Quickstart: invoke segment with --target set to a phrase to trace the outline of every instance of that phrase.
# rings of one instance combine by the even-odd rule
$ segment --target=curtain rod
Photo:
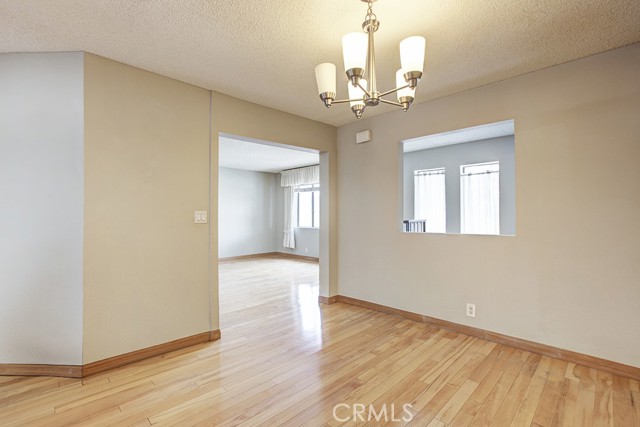
[[[422,170],[414,171],[414,176],[417,175],[428,175],[445,174],[445,170],[443,169],[441,170],[436,171],[432,171]]]
[[[462,174],[459,176],[470,176],[475,175],[486,174],[499,173],[499,170],[495,170],[497,171],[492,171],[478,172],[472,173]]]
[[[300,167],[298,167],[282,170],[281,173],[284,172],[292,170],[301,169],[308,167],[317,166],[319,166],[319,164],[313,164],[315,165],[311,165]]]

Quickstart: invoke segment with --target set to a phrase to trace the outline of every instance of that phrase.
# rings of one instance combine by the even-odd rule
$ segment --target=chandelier
[[[344,65],[346,75],[349,81],[348,86],[349,99],[336,100],[336,66],[331,63],[323,63],[316,66],[315,71],[319,95],[324,104],[328,109],[332,104],[345,103],[350,103],[351,109],[357,118],[361,117],[366,107],[378,105],[382,103],[398,106],[405,112],[414,100],[416,87],[423,73],[425,45],[424,37],[414,36],[404,39],[400,44],[400,51],[401,67],[396,74],[396,88],[381,93],[377,88],[375,66],[374,34],[378,29],[380,24],[373,12],[373,0],[360,0],[368,4],[368,8],[362,28],[364,32],[356,32],[347,34],[342,38]],[[397,102],[382,98],[393,93],[397,93]]]

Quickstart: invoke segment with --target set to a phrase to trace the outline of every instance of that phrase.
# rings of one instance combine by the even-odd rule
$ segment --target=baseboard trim
[[[425,324],[436,326],[443,329],[461,333],[527,351],[558,359],[621,376],[640,381],[640,368],[601,358],[526,340],[498,333],[464,325],[403,310],[346,296],[339,295],[335,298],[339,302],[381,312]]]
[[[210,341],[215,341],[221,339],[221,331],[218,329],[175,340],[102,360],[83,365],[58,365],[36,364],[0,364],[0,376],[43,376],[77,378],[83,378],[149,358]]]
[[[271,258],[277,256],[278,252],[270,252],[266,253],[252,254],[238,256],[219,258],[219,262],[224,262],[242,260],[254,259],[265,258]]]
[[[59,365],[37,364],[0,364],[0,376],[44,376],[57,377],[82,378],[82,365]]]
[[[233,261],[254,259],[273,258],[285,258],[319,262],[319,258],[315,257],[306,256],[295,254],[280,252],[267,252],[269,253],[264,253],[244,255],[231,257],[219,258],[219,262],[226,262]]]
[[[195,345],[220,339],[221,334],[219,329],[214,331],[209,331],[190,336],[127,353],[90,363],[82,366],[82,378],[107,371],[115,368],[120,367],[146,359],[189,347]]]
[[[317,257],[305,256],[296,254],[280,252],[276,252],[276,257],[293,259],[310,261],[315,262],[319,262],[319,258]]]
[[[320,296],[318,298],[319,303],[326,304],[328,305],[331,304],[338,302],[338,296],[336,295],[330,297]]]

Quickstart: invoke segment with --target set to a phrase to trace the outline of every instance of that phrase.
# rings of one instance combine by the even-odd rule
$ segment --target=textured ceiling
[[[199,0],[0,0],[0,52],[84,50],[203,87],[319,121],[339,125],[355,120],[347,105],[337,105],[327,111],[317,97],[314,73],[315,64],[334,61],[340,71],[338,97],[346,97],[346,86],[342,77],[341,35],[359,30],[367,6],[359,0],[271,0],[267,1]],[[440,97],[640,41],[640,0],[378,0],[373,7],[382,25],[376,35],[379,89],[391,88],[399,63],[398,42],[408,35],[424,35],[427,40],[425,75],[418,90],[416,102]],[[389,110],[387,105],[368,109],[365,117]]]
[[[230,168],[275,173],[288,169],[306,166],[314,165],[319,163],[319,154],[307,151],[297,150],[269,144],[256,143],[238,139],[221,136],[219,139],[219,166]]]

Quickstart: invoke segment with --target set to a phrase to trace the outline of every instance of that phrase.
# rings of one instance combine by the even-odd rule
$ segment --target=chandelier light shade
[[[327,104],[327,100],[331,105],[331,98],[335,98],[336,90],[336,66],[331,63],[323,63],[316,66],[315,71],[318,90],[322,99],[323,93],[326,98],[322,100]]]
[[[366,66],[368,41],[366,34],[361,32],[355,32],[344,35],[342,40],[344,64],[345,72],[350,79],[355,76],[358,78],[362,78]]]
[[[342,42],[345,74],[348,79],[348,87],[349,99],[336,100],[336,68],[334,64],[326,63],[318,65],[315,70],[319,96],[328,109],[333,103],[349,103],[353,112],[357,118],[361,117],[366,107],[371,106],[376,106],[382,103],[398,106],[406,112],[414,100],[416,87],[423,74],[424,69],[425,43],[424,37],[414,36],[404,39],[400,44],[400,58],[401,68],[396,74],[396,88],[383,92],[377,90],[375,63],[374,33],[378,30],[380,23],[373,11],[373,0],[359,0],[368,4],[368,9],[362,26],[363,32],[348,33],[342,38]],[[397,94],[398,102],[388,100],[382,98],[393,93]]]
[[[400,50],[401,66],[407,82],[413,89],[417,85],[417,81],[421,78],[423,71],[425,46],[426,42],[424,38],[419,36],[414,36],[404,39],[400,44]]]

